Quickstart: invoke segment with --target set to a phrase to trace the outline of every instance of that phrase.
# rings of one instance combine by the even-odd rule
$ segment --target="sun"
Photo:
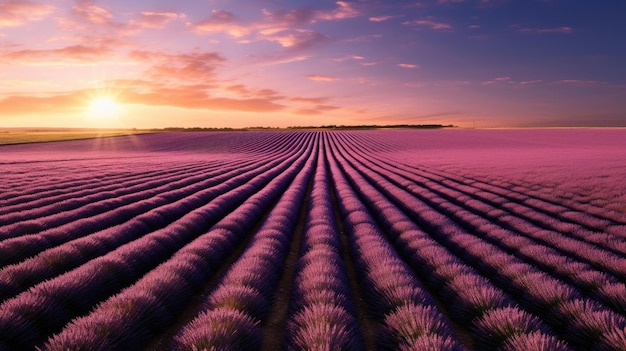
[[[120,111],[120,105],[113,98],[109,97],[97,97],[90,103],[89,110],[90,115],[101,118],[106,118],[116,116]]]

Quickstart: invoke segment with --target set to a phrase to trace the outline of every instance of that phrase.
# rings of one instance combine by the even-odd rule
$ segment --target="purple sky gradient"
[[[0,127],[34,126],[67,127],[225,127],[342,124],[408,124],[440,123],[470,127],[555,126],[626,126],[626,4],[620,1],[546,0],[300,1],[256,0],[143,1],[99,0],[0,0]],[[89,106],[100,96],[110,96],[119,103],[119,112],[106,118],[89,114]]]

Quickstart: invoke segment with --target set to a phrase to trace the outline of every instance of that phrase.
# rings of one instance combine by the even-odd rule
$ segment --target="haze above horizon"
[[[133,2],[118,0],[0,0],[0,127],[158,128],[177,127],[241,128],[251,126],[284,127],[296,125],[448,124],[466,127],[519,127],[626,126],[626,2],[605,0],[440,0],[406,1],[359,0],[352,1],[220,0],[184,1],[149,0]]]

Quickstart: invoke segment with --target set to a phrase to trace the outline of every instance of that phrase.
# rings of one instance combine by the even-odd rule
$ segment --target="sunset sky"
[[[218,127],[385,124],[415,124],[438,123],[469,127],[552,126],[626,126],[626,0],[443,0],[403,1],[366,0],[340,1],[264,0],[254,1],[232,0],[108,0],[0,0],[0,127]]]

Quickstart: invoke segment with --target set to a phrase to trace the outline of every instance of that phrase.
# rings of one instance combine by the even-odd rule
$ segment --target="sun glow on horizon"
[[[114,98],[106,96],[101,96],[92,100],[89,106],[89,112],[90,116],[101,118],[108,118],[116,116],[119,114],[121,109],[120,106]]]

